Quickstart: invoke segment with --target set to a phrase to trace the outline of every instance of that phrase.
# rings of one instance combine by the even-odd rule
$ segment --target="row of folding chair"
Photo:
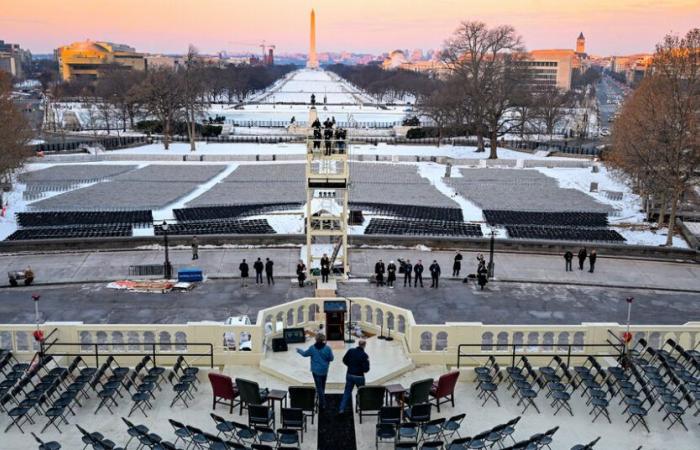
[[[298,431],[287,428],[274,429],[269,427],[259,426],[248,426],[239,422],[225,420],[221,417],[211,414],[216,424],[217,434],[210,433],[193,426],[184,424],[173,419],[168,420],[173,429],[176,439],[173,444],[177,445],[181,441],[185,448],[220,450],[237,450],[277,448],[282,449],[298,449],[300,444]]]
[[[466,414],[462,413],[448,418],[431,419],[430,415],[431,407],[430,403],[419,403],[406,408],[402,417],[401,406],[384,406],[379,409],[375,437],[375,445],[387,441],[398,443],[413,442],[417,444],[421,443],[426,444],[432,442],[446,442],[455,435],[460,436],[459,431]]]
[[[509,421],[477,434],[472,437],[461,437],[454,440],[447,446],[448,450],[474,449],[495,448],[503,448],[508,437],[515,444],[516,442],[514,436],[516,426],[522,417],[519,416]],[[544,447],[547,443],[551,443],[551,435],[553,431],[537,435],[537,442],[541,442]]]

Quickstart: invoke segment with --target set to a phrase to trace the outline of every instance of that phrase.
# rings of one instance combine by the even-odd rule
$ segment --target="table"
[[[392,384],[385,386],[388,399],[389,406],[393,405],[393,399],[396,398],[401,402],[403,401],[403,397],[407,390],[400,384]]]
[[[286,407],[287,403],[287,394],[288,394],[286,390],[279,390],[273,389],[269,390],[267,399],[269,404],[274,407],[274,401],[280,401],[280,407]]]

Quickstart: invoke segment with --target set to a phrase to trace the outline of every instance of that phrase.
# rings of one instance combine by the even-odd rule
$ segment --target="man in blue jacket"
[[[366,341],[363,339],[359,339],[357,347],[348,350],[343,358],[343,363],[347,366],[346,383],[343,396],[339,408],[339,414],[344,414],[347,405],[351,400],[352,393],[355,386],[365,386],[365,373],[369,372],[370,367],[368,356],[365,351]]]
[[[328,371],[330,362],[335,358],[330,347],[326,345],[326,339],[324,333],[317,333],[314,345],[310,346],[306,351],[299,349],[296,350],[302,357],[310,357],[310,368],[314,381],[318,398],[319,408],[325,408],[325,389]]]

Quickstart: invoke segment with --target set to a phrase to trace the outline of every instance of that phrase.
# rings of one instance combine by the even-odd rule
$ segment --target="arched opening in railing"
[[[429,331],[425,331],[421,333],[420,338],[420,350],[423,351],[432,351],[433,347],[433,343],[432,340],[433,336],[431,332]]]

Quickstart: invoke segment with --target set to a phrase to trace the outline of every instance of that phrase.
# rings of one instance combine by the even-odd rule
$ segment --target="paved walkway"
[[[579,271],[575,266],[574,272],[565,272],[563,256],[507,253],[497,253],[495,257],[496,281],[658,289],[700,292],[700,264],[652,261],[599,256],[595,272]],[[164,256],[162,249],[136,251],[60,253],[0,256],[0,271],[23,269],[30,265],[36,274],[36,282],[42,284],[98,282],[127,278],[129,266],[143,264],[162,264]],[[214,278],[238,277],[238,265],[244,257],[251,266],[257,257],[270,257],[275,263],[275,273],[279,276],[293,276],[296,263],[299,257],[299,248],[265,248],[243,249],[214,248],[200,250],[200,259],[192,262],[190,249],[170,249],[171,262],[176,268],[197,266],[202,268],[207,276]],[[402,249],[352,249],[350,255],[351,273],[356,276],[366,276],[373,272],[374,263],[381,258],[385,263],[402,257],[410,259],[414,263],[421,258],[426,270],[424,276],[429,279],[427,269],[434,258],[441,266],[444,278],[452,274],[453,252],[436,252]],[[476,254],[467,251],[464,255],[462,277],[476,270]]]

